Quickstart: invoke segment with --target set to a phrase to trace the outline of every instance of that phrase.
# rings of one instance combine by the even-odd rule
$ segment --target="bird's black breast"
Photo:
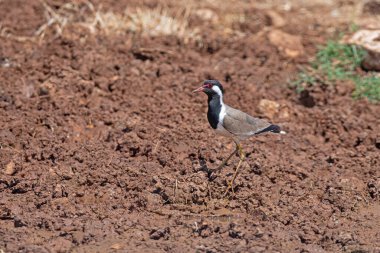
[[[210,124],[213,129],[216,129],[219,121],[219,115],[221,111],[222,105],[220,99],[221,98],[217,95],[213,95],[215,96],[209,97],[208,102],[208,110],[207,117]]]

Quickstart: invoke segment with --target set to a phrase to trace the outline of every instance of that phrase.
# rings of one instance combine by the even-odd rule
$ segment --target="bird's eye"
[[[208,83],[206,83],[205,86],[206,88],[211,89],[212,88],[212,84]]]

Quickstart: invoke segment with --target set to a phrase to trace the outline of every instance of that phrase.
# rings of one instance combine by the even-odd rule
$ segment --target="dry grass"
[[[34,36],[25,36],[17,35],[13,34],[9,28],[3,27],[0,23],[0,37],[10,38],[11,39],[22,42],[26,41],[30,41],[43,40],[46,34],[52,32],[56,36],[61,36],[64,30],[68,24],[72,24],[77,18],[80,14],[83,9],[78,4],[74,3],[67,3],[62,6],[56,11],[43,1],[40,1],[44,8],[44,14],[46,22],[39,27],[34,33]]]
[[[189,5],[178,3],[177,7],[171,8],[160,6],[153,8],[129,8],[120,13],[103,10],[101,5],[95,6],[89,1],[79,3],[74,1],[64,4],[57,9],[50,6],[45,2],[41,0],[41,4],[44,9],[45,22],[34,31],[34,36],[27,37],[12,34],[10,29],[0,26],[0,37],[10,38],[19,41],[43,41],[46,37],[53,38],[69,34],[75,32],[75,28],[81,27],[87,29],[90,33],[95,34],[111,35],[136,34],[149,37],[162,36],[174,36],[186,42],[193,40],[199,41],[201,37],[201,28],[190,24],[190,19],[193,18],[203,22],[202,27],[209,27],[204,31],[211,31],[230,36],[240,35],[245,34],[235,28],[234,24],[241,24],[247,22],[247,18],[238,7],[237,9],[227,4],[219,5],[220,9],[227,10],[220,13],[218,8],[199,8],[198,4]]]
[[[43,7],[44,5],[45,13],[46,23],[39,27],[35,33],[35,37],[36,36],[43,39],[47,31],[51,28],[55,31],[55,35],[60,36],[65,28],[67,24],[73,22],[78,14],[80,9],[78,4],[72,3],[66,3],[60,8],[56,11],[52,9],[49,5],[42,1]]]
[[[162,36],[174,36],[186,42],[193,40],[199,41],[201,36],[201,31],[200,27],[195,27],[190,24],[190,18],[203,21],[203,26],[209,27],[214,32],[227,35],[242,35],[242,32],[233,28],[234,24],[247,22],[246,16],[239,11],[232,11],[232,7],[226,11],[221,15],[217,9],[203,8],[199,8],[195,5],[190,5],[180,4],[173,8],[161,6],[152,9],[148,8],[129,8],[120,13],[103,10],[101,5],[95,6],[89,1],[79,3],[73,1],[65,4],[56,9],[51,7],[45,1],[41,0],[41,4],[44,9],[45,22],[34,31],[34,36],[27,37],[12,34],[10,30],[0,25],[0,37],[10,38],[19,41],[43,41],[46,37],[51,38],[62,36],[65,32],[69,33],[74,32],[73,28],[83,27],[93,34],[98,34],[111,35],[136,34],[149,37]],[[227,8],[226,4],[219,7]]]
[[[313,7],[317,5],[328,6],[337,10],[337,18],[348,21],[359,15],[363,2],[358,0],[354,0],[353,3],[335,7],[334,1],[328,0],[307,1],[302,0],[267,0],[258,2],[235,0],[224,2],[216,0],[197,1],[173,0],[164,1],[170,2],[171,8],[160,6],[153,9],[147,8],[129,8],[120,12],[104,10],[99,6],[94,6],[89,0],[79,1],[69,1],[58,8],[53,8],[42,0],[40,0],[44,9],[45,23],[36,29],[34,36],[27,37],[13,34],[11,29],[0,25],[0,36],[20,41],[37,40],[42,40],[46,37],[57,36],[62,36],[64,32],[73,33],[72,27],[83,27],[93,34],[103,34],[108,35],[117,34],[121,35],[131,33],[146,36],[174,36],[186,42],[194,39],[198,40],[201,36],[201,27],[205,28],[203,34],[211,31],[221,35],[234,36],[244,36],[246,32],[239,28],[247,24],[252,25],[255,21],[251,13],[247,14],[243,11],[253,7],[259,10],[277,9],[288,12],[292,9],[298,9],[302,7]],[[198,27],[188,20],[203,21],[203,24]],[[302,10],[311,15],[315,15],[304,8]],[[332,20],[327,17],[327,21]],[[365,20],[366,24],[370,21]]]
[[[92,33],[96,33],[98,31],[102,31],[108,34],[136,33],[145,36],[153,36],[172,35],[185,40],[196,39],[198,35],[198,30],[195,28],[190,28],[188,20],[189,20],[190,11],[186,9],[181,10],[172,15],[169,10],[162,7],[158,7],[154,9],[143,9],[137,8],[133,10],[126,9],[123,14],[119,14],[112,12],[103,12],[100,8],[96,10],[91,4],[90,6],[94,15],[87,18],[85,22],[81,24],[88,28]]]
[[[167,35],[173,35],[177,36],[186,40],[190,38],[195,38],[199,32],[196,28],[192,29],[189,26],[189,21],[190,11],[186,9],[180,10],[173,16],[170,15],[168,10],[163,8],[155,8],[157,9],[149,10],[137,9],[136,12],[126,13],[130,20],[130,27],[131,31],[138,32],[144,35],[154,36]]]
[[[31,37],[25,36],[17,36],[12,34],[11,30],[7,27],[4,27],[0,22],[0,37],[4,38],[8,38],[14,40],[22,42],[29,41],[35,40]]]
[[[178,10],[175,12],[161,6],[154,9],[143,8],[127,9],[121,14],[109,11],[103,11],[101,6],[96,7],[90,2],[80,4],[73,2],[66,3],[56,10],[41,0],[44,10],[46,22],[42,25],[34,32],[34,36],[26,37],[13,35],[10,30],[0,25],[0,36],[13,39],[20,41],[33,40],[43,40],[49,34],[55,37],[62,36],[63,32],[69,30],[68,27],[72,27],[79,26],[87,28],[92,34],[102,33],[106,35],[134,33],[152,37],[157,36],[175,36],[187,42],[192,39],[197,39],[199,33],[197,28],[191,28],[189,25],[189,18],[191,11],[185,8]]]

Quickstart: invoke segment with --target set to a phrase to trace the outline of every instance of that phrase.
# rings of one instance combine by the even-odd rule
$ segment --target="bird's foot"
[[[223,163],[221,164],[217,167],[214,169],[209,169],[208,172],[208,177],[210,181],[211,181],[215,180],[217,176],[216,173],[220,172],[220,170],[226,165],[225,163],[223,164]]]

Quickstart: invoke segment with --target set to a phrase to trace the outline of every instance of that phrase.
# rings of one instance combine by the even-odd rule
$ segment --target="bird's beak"
[[[193,93],[200,92],[204,91],[204,87],[202,86],[198,88],[194,90],[193,89]]]

